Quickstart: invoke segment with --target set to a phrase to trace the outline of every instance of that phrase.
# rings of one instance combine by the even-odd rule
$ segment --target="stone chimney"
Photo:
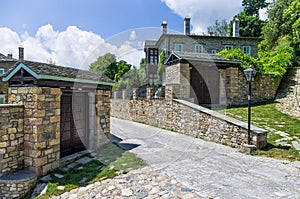
[[[190,22],[191,18],[187,17],[185,17],[184,22],[184,35],[190,35]]]
[[[161,25],[162,29],[162,34],[167,34],[167,22],[165,21],[163,21]]]
[[[12,53],[8,53],[7,56],[8,59],[13,59],[13,57]]]
[[[233,23],[233,37],[239,37],[239,19],[237,18],[236,17]]]
[[[20,46],[19,49],[19,60],[20,62],[24,61],[24,48]]]

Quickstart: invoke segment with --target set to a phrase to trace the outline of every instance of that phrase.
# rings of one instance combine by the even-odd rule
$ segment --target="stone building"
[[[148,85],[153,85],[156,78],[157,72],[157,65],[159,61],[159,54],[164,50],[166,50],[166,57],[170,56],[172,52],[190,52],[200,54],[205,54],[214,55],[224,49],[241,48],[243,52],[254,57],[257,57],[258,47],[259,38],[245,37],[239,37],[239,22],[237,19],[234,24],[233,37],[209,36],[201,35],[197,35],[191,34],[190,27],[190,18],[184,18],[184,34],[167,34],[167,24],[165,21],[161,24],[162,28],[162,34],[158,40],[146,40],[144,49],[145,53],[146,62],[147,82]]]
[[[113,81],[101,74],[77,69],[30,61],[23,60],[23,48],[21,54],[18,60],[10,58],[5,62],[6,56],[0,63],[0,68],[7,64],[6,72],[1,78],[2,95],[5,95],[6,100],[6,104],[0,105],[0,111],[1,115],[6,113],[6,117],[0,119],[0,177],[7,175],[22,169],[36,173],[38,176],[46,173],[46,172],[59,166],[60,159],[65,156],[87,149],[92,151],[98,149],[102,143],[108,141],[107,137],[110,131],[110,94]],[[14,67],[8,67],[11,63]]]
[[[166,86],[172,86],[174,94],[176,98],[190,101],[194,103],[208,106],[219,105],[226,105],[231,106],[245,104],[247,103],[248,87],[243,71],[239,67],[240,63],[239,60],[229,60],[217,55],[213,55],[185,52],[173,52],[166,61],[167,66],[166,69]],[[260,102],[274,99],[276,94],[277,89],[281,81],[274,81],[273,76],[271,75],[263,75],[255,80],[252,84],[252,102]]]

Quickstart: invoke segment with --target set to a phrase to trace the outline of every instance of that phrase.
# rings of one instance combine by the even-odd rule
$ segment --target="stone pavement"
[[[185,187],[181,184],[175,180],[167,176],[158,173],[151,170],[150,167],[145,167],[145,168],[133,171],[123,175],[118,176],[112,179],[109,179],[91,184],[85,187],[81,187],[77,189],[72,190],[61,195],[52,197],[52,199],[89,199],[94,198],[109,199],[107,198],[116,199],[120,198],[124,199],[126,198],[149,199],[157,199],[155,198],[168,199],[178,198],[187,199],[195,199],[200,197],[190,189]]]

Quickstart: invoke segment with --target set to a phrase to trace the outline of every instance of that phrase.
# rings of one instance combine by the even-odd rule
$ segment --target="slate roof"
[[[7,59],[7,56],[4,55],[0,53],[0,59]]]
[[[41,77],[39,78],[41,79],[45,79],[50,78],[54,80],[57,79],[66,79],[66,81],[78,80],[79,79],[84,81],[85,80],[89,81],[102,82],[112,84],[115,82],[106,76],[101,73],[97,73],[84,70],[82,70],[75,68],[66,67],[43,63],[28,61],[24,61],[22,62],[17,62],[12,69],[7,72],[3,75],[4,79],[5,77],[9,79],[11,78],[9,76],[15,75],[10,73],[15,73],[19,70],[17,69],[23,67],[26,70],[31,70],[35,76]]]
[[[214,55],[206,53],[197,53],[189,52],[177,51],[173,51],[169,57],[166,61],[166,63],[168,62],[171,57],[172,56],[176,56],[179,60],[183,60],[192,61],[190,60],[196,61],[213,62],[230,63],[239,64],[240,62],[239,60],[233,59],[227,59],[223,57],[218,55]]]
[[[156,47],[156,45],[157,41],[155,40],[145,40],[145,45],[144,43],[145,48]]]

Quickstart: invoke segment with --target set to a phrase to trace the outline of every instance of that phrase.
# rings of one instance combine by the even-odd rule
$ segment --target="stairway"
[[[276,99],[277,103],[276,108],[282,112],[287,114],[293,117],[300,119],[300,67],[295,67],[293,68],[288,68],[286,73],[283,77],[277,92]]]

